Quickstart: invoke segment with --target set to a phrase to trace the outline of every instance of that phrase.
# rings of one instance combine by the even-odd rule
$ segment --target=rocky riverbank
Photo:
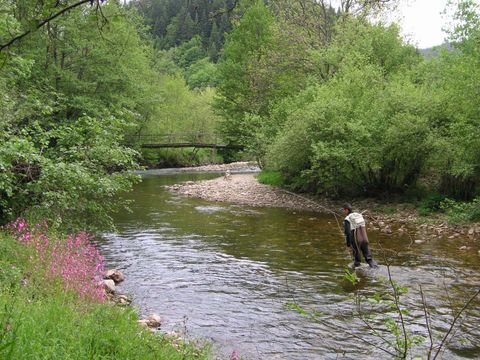
[[[116,269],[110,269],[105,272],[102,280],[99,285],[104,289],[106,298],[109,302],[118,306],[127,307],[132,305],[132,298],[129,296],[118,292],[117,286],[125,280],[124,274],[120,271]],[[161,316],[155,313],[152,313],[147,316],[137,321],[137,324],[149,330],[153,333],[160,332],[170,343],[175,349],[180,350],[182,345],[186,343],[186,334],[184,335],[178,332],[172,331],[167,331],[169,332],[162,331],[161,326],[163,322]]]
[[[330,204],[320,204],[312,201],[307,198],[301,197],[272,186],[261,184],[257,181],[254,174],[235,174],[230,176],[226,175],[212,180],[193,182],[191,181],[166,187],[170,190],[186,196],[200,198],[211,201],[223,202],[227,202],[258,207],[276,207],[315,211],[319,212],[326,211],[333,206]]]
[[[234,163],[222,164],[212,164],[193,167],[186,167],[178,169],[178,171],[183,172],[223,172],[227,171],[234,172],[256,172],[260,171],[259,167],[255,163],[249,162],[232,162]]]
[[[189,182],[167,186],[168,189],[181,195],[219,202],[227,202],[257,207],[277,207],[328,213],[336,212],[341,217],[340,210],[342,202],[334,202],[324,199],[315,199],[289,192],[277,187],[261,184],[256,179],[255,174],[228,174],[212,180],[193,182]],[[387,214],[371,210],[379,208],[379,204],[374,201],[362,200],[354,203],[357,211],[362,211],[369,221],[369,228],[375,231],[379,231],[387,235],[398,233],[410,236],[412,243],[421,243],[427,241],[426,239],[445,238],[450,239],[462,238],[466,240],[465,250],[469,248],[468,240],[480,240],[480,224],[472,224],[468,226],[455,226],[442,222],[435,222],[421,223],[420,219],[414,209],[396,209],[393,214]],[[223,171],[230,170],[222,165],[215,171]],[[238,170],[242,167],[236,163]]]

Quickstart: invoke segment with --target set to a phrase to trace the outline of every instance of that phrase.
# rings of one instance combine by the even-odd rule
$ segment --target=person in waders
[[[360,252],[362,253],[368,265],[372,268],[378,268],[378,265],[373,260],[368,245],[368,237],[366,232],[365,221],[362,214],[352,211],[352,206],[347,202],[343,207],[343,211],[345,215],[344,225],[344,229],[347,247],[352,251],[354,259],[354,267],[357,267],[361,265],[361,256]]]

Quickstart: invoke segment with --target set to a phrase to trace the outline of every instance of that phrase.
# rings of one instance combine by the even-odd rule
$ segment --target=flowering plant
[[[35,271],[41,273],[47,281],[59,281],[66,291],[71,291],[83,299],[89,299],[100,302],[105,301],[105,292],[99,283],[103,276],[104,268],[104,258],[99,251],[91,242],[91,236],[85,232],[69,235],[66,240],[50,239],[47,233],[48,227],[46,222],[31,226],[25,219],[19,218],[8,226],[16,239],[31,249],[30,260]]]

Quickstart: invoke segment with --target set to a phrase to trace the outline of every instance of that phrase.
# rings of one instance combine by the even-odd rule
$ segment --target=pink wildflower
[[[47,226],[46,222],[30,227],[24,219],[19,218],[13,223],[9,225],[12,230],[14,236],[21,242],[28,246],[33,250],[33,254],[30,259],[34,266],[39,268],[34,270],[40,270],[45,272],[45,277],[53,281],[60,280],[64,288],[76,292],[79,297],[86,298],[102,302],[105,300],[105,293],[98,284],[104,270],[104,259],[100,254],[97,248],[91,243],[89,234],[85,232],[69,235],[66,241],[56,240],[51,242],[46,233]]]

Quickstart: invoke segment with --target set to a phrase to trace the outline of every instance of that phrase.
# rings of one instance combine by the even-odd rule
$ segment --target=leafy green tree
[[[207,87],[213,87],[217,84],[216,77],[216,65],[210,62],[208,58],[204,58],[193,63],[187,70],[185,75],[186,81],[188,85],[191,89],[203,89]]]
[[[251,142],[255,135],[255,128],[248,123],[247,118],[252,119],[251,115],[263,117],[269,114],[270,110],[274,104],[293,94],[305,86],[308,78],[304,60],[305,48],[299,42],[292,42],[290,38],[284,37],[278,22],[263,2],[258,1],[246,10],[240,21],[233,31],[228,35],[223,54],[218,66],[218,97],[216,103],[216,107],[224,119],[222,126],[222,132],[228,141],[246,144]]]
[[[431,156],[432,169],[441,175],[440,192],[459,199],[470,199],[480,192],[480,117],[478,84],[480,80],[480,6],[472,1],[460,1],[454,19],[454,27],[450,35],[455,50],[450,52],[444,51],[439,58],[430,60],[423,68],[421,72],[425,86],[436,106],[432,115],[432,123],[435,133],[435,153],[442,156]]]
[[[163,85],[159,91],[159,95],[162,100],[160,107],[160,111],[157,117],[143,124],[141,130],[141,134],[176,134],[180,136],[189,135],[191,139],[200,141],[202,137],[213,139],[216,135],[215,129],[217,125],[218,119],[213,112],[211,106],[215,92],[214,89],[208,88],[201,90],[191,91],[182,76],[178,74],[176,76],[164,75],[161,80]]]
[[[331,196],[348,193],[364,193],[373,194],[385,191],[404,191],[415,184],[422,171],[428,155],[430,132],[425,113],[426,97],[414,83],[412,70],[419,59],[412,48],[403,44],[396,28],[368,25],[362,21],[353,20],[343,24],[331,46],[323,52],[324,58],[332,64],[335,72],[328,81],[311,87],[290,101],[284,103],[272,114],[282,129],[266,152],[267,165],[282,172],[289,183],[295,188],[323,193]],[[352,45],[349,39],[357,33],[356,43]]]
[[[155,114],[158,109],[157,82],[158,76],[151,68],[152,49],[142,38],[144,31],[140,20],[134,11],[127,11],[115,2],[102,5],[101,14],[94,7],[76,8],[48,23],[40,30],[29,34],[3,54],[4,60],[0,79],[2,110],[0,117],[1,138],[0,143],[0,217],[5,221],[19,215],[43,216],[71,228],[110,224],[110,212],[119,208],[118,194],[129,189],[136,179],[129,171],[136,168],[136,152],[124,146],[124,135]],[[12,28],[40,17],[39,10],[48,14],[55,11],[54,2],[45,2],[40,10],[27,2],[20,1],[13,4],[2,0],[1,7],[10,7],[15,17],[10,16],[0,23],[0,34],[8,34]]]
[[[172,58],[175,63],[185,70],[191,66],[194,63],[208,56],[202,46],[201,39],[199,36],[195,36],[190,40],[181,44],[181,45],[175,48],[170,50],[172,54]]]

